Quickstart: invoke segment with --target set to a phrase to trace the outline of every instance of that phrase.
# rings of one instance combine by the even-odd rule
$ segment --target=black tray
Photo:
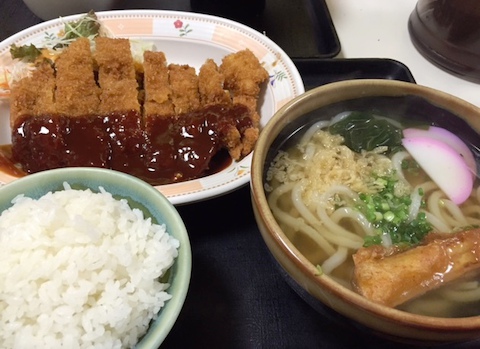
[[[332,82],[350,79],[384,79],[397,80],[409,82],[415,82],[414,78],[408,68],[402,63],[398,61],[390,59],[318,59],[300,58],[293,60],[302,77],[306,90]]]
[[[335,56],[340,52],[341,46],[326,3],[322,0],[305,0],[301,1],[287,0],[266,0],[266,8],[261,18],[261,22],[257,24],[253,24],[253,27],[259,31],[264,33],[286,51],[291,58],[301,57],[318,58],[331,58]]]
[[[232,19],[249,26],[266,35],[276,43],[291,57],[306,57],[329,58],[336,56],[340,51],[340,43],[327,6],[324,0],[265,0],[264,11],[258,10],[258,5],[262,0],[256,0],[237,1],[239,10],[229,12],[228,7],[237,6],[227,0],[191,0],[190,10],[198,12],[216,15]],[[251,12],[243,13],[245,7],[252,7]]]
[[[260,13],[250,12],[246,14],[222,14],[218,7],[233,4],[240,4],[245,7],[248,2],[255,2],[255,0],[239,1],[228,3],[232,0],[136,0],[115,0],[113,9],[154,9],[188,11],[217,15],[232,19],[249,26],[266,35],[276,43],[291,57],[305,57],[328,58],[336,56],[340,51],[340,43],[327,6],[324,0],[265,0],[265,8]],[[0,21],[0,41],[17,32],[28,27],[41,22],[20,0],[13,13],[22,19],[5,23]],[[9,4],[15,0],[1,1],[0,6],[0,11],[11,12],[13,7]]]

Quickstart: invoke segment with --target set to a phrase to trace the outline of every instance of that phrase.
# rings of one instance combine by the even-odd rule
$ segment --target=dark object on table
[[[427,59],[441,68],[462,78],[480,83],[480,2],[476,0],[458,0],[454,1],[442,0],[419,0],[409,19],[408,26],[411,39],[418,51]]]
[[[408,68],[403,63],[390,59],[322,59],[309,59],[300,58],[298,59],[292,59],[300,73],[304,82],[305,90],[309,90],[313,88],[327,83],[350,79],[382,79],[397,80],[409,82],[415,82],[414,78]]]
[[[284,0],[250,0],[244,1],[222,0],[190,0],[191,11],[220,16],[237,21],[251,27],[264,34],[274,41],[291,57],[306,57],[329,58],[336,56],[340,51],[340,43],[327,6],[324,0],[304,0],[300,1]]]
[[[262,15],[265,8],[265,0],[245,0],[241,1],[233,0],[190,0],[192,11],[198,12],[202,12],[210,14],[229,18],[230,19],[240,21],[253,19]]]
[[[223,17],[229,18],[251,27],[266,35],[282,48],[291,57],[303,57],[332,58],[340,52],[340,43],[327,6],[324,0],[259,0],[266,3],[262,11],[262,4],[248,14],[241,10],[238,14],[229,10]],[[233,0],[138,0],[134,1],[128,0],[115,0],[113,9],[147,9],[187,11],[191,11],[216,15],[222,15],[222,8],[215,9],[217,2],[231,4]],[[0,7],[2,18],[9,18],[13,15],[21,19],[17,21],[0,21],[0,41],[19,31],[41,22],[40,18],[36,17],[25,5],[22,0],[1,0]],[[237,4],[244,5],[255,0],[249,0],[245,2],[237,0]],[[9,4],[16,1],[15,5]],[[239,7],[229,6],[234,9]]]

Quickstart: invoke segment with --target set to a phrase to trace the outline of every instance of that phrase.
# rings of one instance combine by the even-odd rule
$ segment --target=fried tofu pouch
[[[404,251],[393,248],[388,249],[381,246],[374,246],[359,249],[353,256],[355,267],[354,273],[355,287],[358,292],[367,298],[378,303],[391,307],[395,307],[438,287],[461,277],[480,268],[480,229],[475,229],[462,232],[449,234],[437,233],[430,233],[422,244]]]

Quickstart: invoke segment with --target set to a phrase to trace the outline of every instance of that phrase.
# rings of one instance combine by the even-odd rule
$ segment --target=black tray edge
[[[414,83],[416,82],[409,68],[403,62],[388,58],[354,58],[350,59],[344,58],[331,59],[311,58],[293,58],[292,60],[304,80],[306,90],[332,82],[337,81],[353,79],[385,79],[396,80]]]
[[[306,0],[305,5],[310,15],[311,22],[317,37],[317,45],[320,45],[318,37],[324,35],[324,33],[330,33],[329,44],[330,51],[322,54],[319,54],[312,58],[333,58],[339,54],[341,50],[341,44],[326,1],[310,0]],[[304,58],[309,58],[311,57],[301,57]]]

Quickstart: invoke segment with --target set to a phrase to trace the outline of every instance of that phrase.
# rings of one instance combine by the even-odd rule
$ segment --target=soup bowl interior
[[[83,190],[88,189],[99,193],[99,187],[112,194],[113,198],[126,200],[132,209],[140,209],[146,218],[151,217],[153,223],[164,224],[168,233],[179,241],[178,255],[173,265],[162,278],[162,282],[171,284],[166,291],[172,296],[159,311],[157,318],[151,321],[148,331],[141,339],[135,348],[150,349],[158,348],[170,331],[176,321],[185,301],[189,286],[191,271],[191,248],[189,238],[184,224],[176,209],[163,195],[150,185],[132,176],[116,171],[97,168],[65,168],[45,171],[21,178],[0,188],[0,213],[12,206],[12,199],[22,194],[33,199],[37,199],[48,193],[63,190],[65,181],[73,189]]]
[[[369,328],[375,333],[400,341],[426,343],[441,343],[473,340],[480,337],[480,316],[464,318],[444,318],[413,314],[378,304],[370,301],[321,272],[288,237],[277,222],[268,204],[265,188],[267,171],[278,151],[296,143],[304,131],[316,122],[323,119],[328,120],[340,113],[347,111],[361,111],[415,123],[430,124],[445,128],[460,136],[471,149],[478,165],[480,156],[479,148],[480,144],[480,109],[455,97],[436,90],[410,83],[384,80],[353,80],[329,84],[309,91],[293,100],[279,110],[262,131],[253,156],[251,185],[253,210],[262,236],[271,253],[288,277],[294,280],[295,284],[310,297],[356,323]]]

